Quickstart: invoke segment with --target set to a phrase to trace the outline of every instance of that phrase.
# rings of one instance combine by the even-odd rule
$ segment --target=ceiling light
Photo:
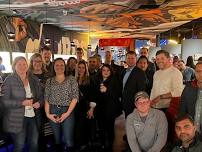
[[[47,38],[44,39],[44,43],[46,46],[50,46],[51,44],[51,39]]]
[[[168,41],[173,44],[178,44],[178,42],[176,40],[170,39]]]
[[[72,40],[71,45],[71,47],[75,47],[75,44]]]

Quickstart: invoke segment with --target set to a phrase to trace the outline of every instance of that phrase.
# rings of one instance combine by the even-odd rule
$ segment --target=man
[[[77,63],[79,63],[79,61],[83,60],[84,52],[82,48],[77,48],[76,52],[77,58]]]
[[[152,72],[150,73],[155,73],[156,69],[155,63],[153,63],[150,61],[149,60],[148,68],[147,70]],[[141,56],[145,56],[149,59],[149,50],[148,49],[143,47],[143,48],[140,49],[140,54]]]
[[[191,68],[186,66],[183,60],[179,60],[178,63],[179,70],[182,72],[183,76],[183,81],[185,85],[186,83],[195,79],[195,73],[194,69]]]
[[[93,56],[89,57],[88,61],[88,65],[89,73],[91,76],[95,75],[97,71],[96,66],[97,68],[98,62],[96,56]]]
[[[41,49],[41,53],[43,60],[43,61],[45,65],[46,69],[50,75],[50,77],[53,73],[53,62],[52,64],[51,59],[52,53],[49,47],[45,46]]]
[[[181,115],[188,114],[192,116],[193,117],[197,127],[197,131],[201,134],[202,120],[202,62],[198,62],[196,65],[195,72],[196,80],[192,82],[186,84],[186,85],[183,91],[181,98],[179,114]]]
[[[175,131],[177,136],[180,141],[180,143],[171,151],[174,152],[201,152],[202,150],[202,144],[199,140],[199,138],[198,134],[196,130],[196,126],[193,119],[188,115],[185,115],[178,117],[176,121],[175,127]]]
[[[153,79],[154,71],[150,70],[148,70],[149,62],[148,58],[145,56],[140,56],[137,62],[137,67],[138,67],[144,71],[146,75],[147,80],[146,91],[149,95],[150,95],[153,83]]]
[[[125,113],[125,117],[127,117],[131,112],[132,114],[133,108],[134,94],[140,91],[142,91],[146,89],[146,76],[144,72],[145,71],[143,71],[137,67],[136,66],[136,53],[133,51],[129,51],[126,55],[126,62],[128,66],[128,68],[123,70],[122,77],[122,85],[123,89],[122,94],[122,99],[123,109]]]
[[[181,72],[176,68],[172,66],[172,65],[170,62],[170,56],[168,52],[164,50],[158,50],[156,54],[156,61],[159,68],[159,70],[155,72],[153,79],[153,86],[151,92],[151,97],[152,103],[154,108],[161,109],[162,111],[166,111],[169,106],[171,101],[173,97],[180,97],[183,89],[183,80]]]
[[[132,113],[127,117],[126,124],[126,130],[128,142],[132,152],[160,152],[162,148],[163,148],[165,144],[167,139],[167,135],[168,125],[165,114],[161,111],[156,109],[151,108],[151,102],[147,93],[143,91],[139,91],[141,92],[136,93],[134,103],[136,107]]]

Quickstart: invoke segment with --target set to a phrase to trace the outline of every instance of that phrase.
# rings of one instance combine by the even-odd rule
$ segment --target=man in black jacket
[[[126,62],[128,66],[128,68],[123,70],[122,77],[122,97],[122,101],[123,109],[125,113],[125,117],[126,117],[131,113],[133,112],[134,108],[133,106],[134,96],[137,92],[141,91],[145,91],[146,87],[146,76],[144,72],[145,71],[143,71],[137,67],[136,66],[136,59],[137,61],[136,53],[133,51],[129,51],[126,55]]]
[[[187,115],[183,115],[183,116],[178,117],[176,121],[175,128],[176,134],[179,140],[180,140],[179,144],[178,144],[173,148],[172,152],[201,152],[202,150],[202,144],[199,139],[198,134],[196,130],[196,126],[194,120],[190,117],[192,116]]]

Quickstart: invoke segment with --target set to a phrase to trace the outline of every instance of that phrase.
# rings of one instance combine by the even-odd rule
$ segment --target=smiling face
[[[18,75],[23,75],[27,73],[28,69],[28,65],[26,60],[22,58],[23,59],[19,59],[16,63],[14,67],[15,70]]]
[[[136,65],[136,56],[133,54],[128,54],[126,57],[126,63],[128,66],[130,68]]]
[[[54,65],[54,69],[57,76],[58,75],[64,74],[65,70],[65,65],[63,61],[64,60],[57,60]]]
[[[52,55],[50,50],[46,50],[44,49],[42,53],[42,56],[45,63],[49,63],[51,59],[51,55]]]
[[[144,71],[146,71],[148,67],[148,64],[147,59],[143,58],[139,60],[137,64],[137,68],[138,67]]]
[[[109,68],[105,66],[103,67],[102,68],[102,76],[105,80],[106,79],[111,75],[111,72]]]
[[[156,56],[156,61],[157,65],[159,68],[159,69],[163,70],[170,66],[171,65],[170,60],[170,58],[166,57],[164,53],[161,53]]]
[[[150,100],[147,98],[140,97],[135,103],[135,105],[139,113],[141,113],[143,115],[147,115],[149,111],[150,107]]]
[[[191,123],[189,119],[186,119],[182,120],[176,123],[175,128],[176,133],[178,138],[184,143],[184,142],[188,142],[192,140],[193,140],[193,139],[195,135],[196,130],[196,126],[192,123]]]
[[[82,63],[78,65],[78,72],[80,76],[84,76],[86,71],[85,65]]]
[[[36,70],[37,71],[42,69],[43,63],[42,58],[41,57],[37,57],[33,59],[32,62],[33,66],[33,70]]]

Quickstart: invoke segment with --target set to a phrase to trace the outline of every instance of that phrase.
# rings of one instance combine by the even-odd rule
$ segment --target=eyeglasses
[[[33,62],[38,63],[42,63],[42,61],[40,60],[33,60]]]

